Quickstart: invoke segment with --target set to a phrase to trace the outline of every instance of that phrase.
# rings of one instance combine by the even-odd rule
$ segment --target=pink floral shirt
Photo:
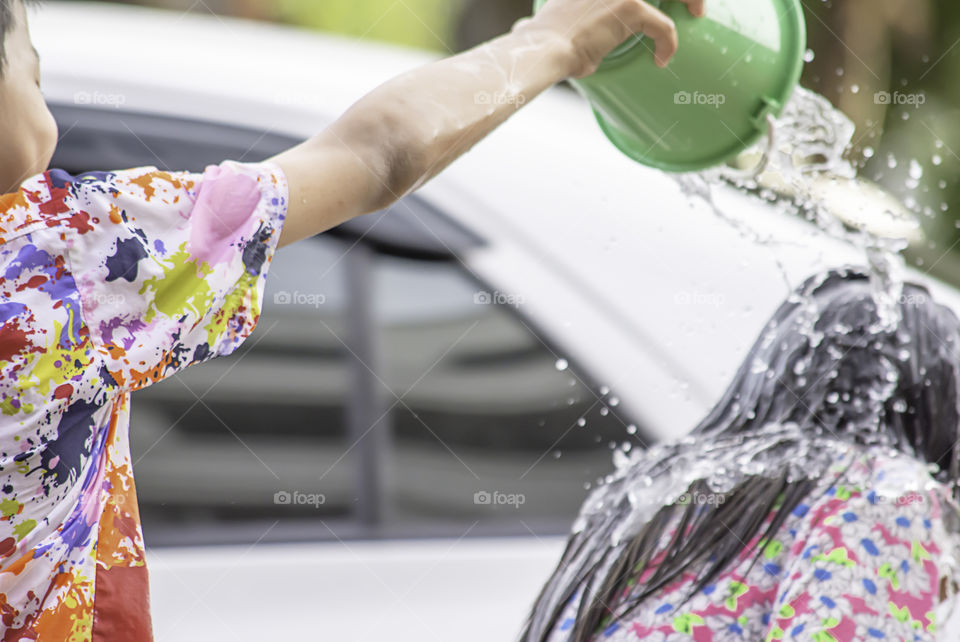
[[[942,578],[953,577],[947,565],[956,551],[955,537],[947,533],[941,520],[944,511],[956,510],[944,487],[934,482],[920,463],[908,457],[860,457],[854,460],[845,483],[816,491],[797,507],[772,540],[763,543],[758,535],[752,542],[763,550],[755,564],[756,550],[741,553],[738,561],[687,602],[681,605],[695,576],[691,573],[644,601],[626,620],[613,622],[593,640],[607,642],[721,642],[798,641],[833,642],[900,640],[934,641]],[[564,642],[575,617],[575,596],[549,641]]]

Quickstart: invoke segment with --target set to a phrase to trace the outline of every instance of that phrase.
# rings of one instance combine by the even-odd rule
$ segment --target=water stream
[[[844,239],[864,252],[863,266],[868,267],[883,324],[894,327],[898,321],[896,303],[901,296],[903,264],[902,251],[908,246],[908,238],[919,228],[919,222],[907,209],[874,187],[858,179],[856,167],[843,156],[853,138],[855,127],[849,119],[820,95],[798,86],[779,118],[771,123],[771,137],[738,157],[738,163],[697,173],[678,175],[676,179],[686,195],[704,200],[717,216],[731,225],[742,235],[758,244],[769,245],[777,242],[759,237],[753,230],[717,205],[714,192],[718,185],[727,184],[798,212],[835,238]]]

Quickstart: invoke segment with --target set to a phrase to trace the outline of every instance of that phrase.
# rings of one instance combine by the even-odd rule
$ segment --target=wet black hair
[[[857,445],[881,444],[940,467],[934,476],[956,493],[958,477],[957,451],[960,387],[960,321],[950,309],[934,302],[926,287],[906,283],[899,298],[891,303],[900,314],[899,324],[885,324],[869,277],[856,269],[835,270],[810,278],[779,307],[752,348],[720,401],[692,431],[696,441],[708,444],[740,439],[747,441],[765,426],[795,424],[803,437],[826,436]],[[813,466],[799,479],[781,470],[743,476],[720,504],[675,503],[659,508],[634,536],[618,537],[615,533],[635,509],[614,477],[602,499],[612,505],[586,517],[569,539],[560,562],[538,598],[521,638],[525,642],[545,642],[572,600],[580,599],[569,642],[588,642],[603,628],[625,617],[650,596],[688,572],[697,575],[686,600],[716,579],[758,534],[760,543],[775,535],[791,513],[827,476],[826,468]],[[651,469],[668,470],[674,458],[669,447]],[[691,483],[689,493],[711,493],[704,479]],[[886,393],[877,398],[878,386]]]

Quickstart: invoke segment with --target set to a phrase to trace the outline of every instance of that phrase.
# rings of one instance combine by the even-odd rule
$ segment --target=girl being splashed
[[[866,276],[852,271],[835,271],[809,280],[780,307],[749,354],[722,400],[685,440],[619,459],[616,472],[586,500],[559,565],[541,593],[523,633],[524,642],[567,642],[647,640],[760,641],[932,640],[954,592],[954,557],[957,553],[958,407],[960,400],[960,320],[919,286],[906,285],[897,305],[899,324],[884,323]]]

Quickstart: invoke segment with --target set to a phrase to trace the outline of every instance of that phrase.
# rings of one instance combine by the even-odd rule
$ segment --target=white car
[[[258,329],[236,356],[211,362],[134,396],[131,436],[150,567],[157,640],[511,640],[556,559],[587,485],[610,471],[610,449],[679,436],[691,428],[719,396],[768,317],[795,285],[824,268],[863,263],[862,252],[767,204],[731,190],[719,190],[726,211],[768,241],[758,245],[699,201],[685,196],[671,177],[625,159],[599,132],[585,103],[570,91],[555,88],[536,101],[415,195],[390,208],[279,252],[270,271],[266,304]],[[31,12],[31,32],[42,59],[43,88],[63,136],[53,165],[74,172],[145,165],[195,171],[222,160],[258,161],[314,134],[375,85],[432,58],[428,54],[208,15],[199,9],[184,14],[104,4],[53,2]],[[957,293],[910,272],[956,308]]]

